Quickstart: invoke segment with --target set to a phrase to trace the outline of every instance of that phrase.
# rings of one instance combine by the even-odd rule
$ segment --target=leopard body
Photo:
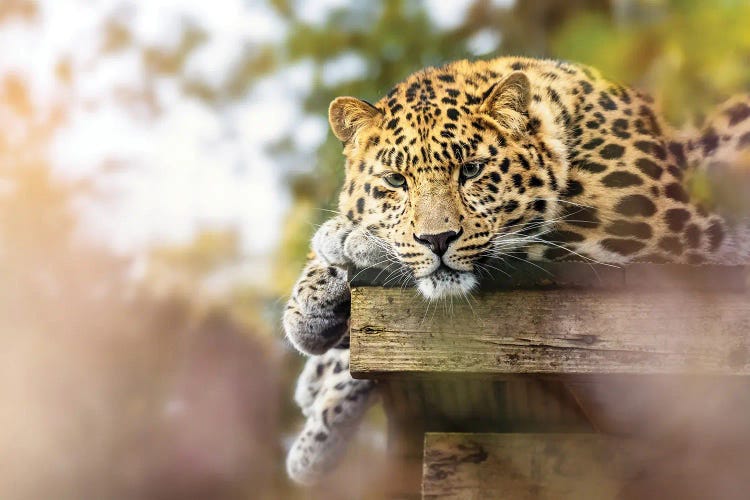
[[[604,79],[592,68],[556,61],[508,57],[486,61],[461,61],[414,73],[374,104],[346,96],[333,101],[328,115],[331,127],[344,146],[346,176],[339,200],[340,215],[323,225],[313,240],[314,255],[295,287],[283,320],[289,340],[301,351],[312,355],[297,392],[318,396],[332,365],[343,367],[334,374],[346,378],[335,397],[326,396],[331,403],[318,408],[315,423],[294,445],[287,461],[291,476],[303,482],[314,481],[328,468],[372,400],[373,384],[348,378],[347,334],[349,297],[342,265],[393,266],[399,279],[414,280],[420,291],[429,299],[470,292],[477,284],[477,273],[486,259],[556,260],[573,258],[619,265],[637,261],[657,262],[743,264],[750,253],[750,225],[739,215],[730,218],[704,205],[692,195],[687,182],[699,172],[744,168],[750,163],[750,98],[739,95],[718,108],[702,128],[675,132],[662,118],[649,96]],[[343,415],[338,429],[319,413],[327,411],[331,415]]]

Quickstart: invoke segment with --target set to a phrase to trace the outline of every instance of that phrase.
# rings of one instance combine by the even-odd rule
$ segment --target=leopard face
[[[543,110],[536,110],[533,121],[528,118],[529,110],[537,107],[531,100],[529,80],[524,73],[514,72],[495,83],[474,81],[460,74],[434,70],[418,73],[395,88],[376,106],[351,98],[339,98],[331,104],[330,116],[334,132],[346,143],[347,172],[345,185],[340,197],[340,207],[355,224],[364,226],[390,249],[395,257],[410,269],[424,295],[431,298],[468,292],[476,285],[477,266],[482,258],[498,253],[511,252],[546,231],[559,212],[557,192],[560,183],[565,183],[567,166],[560,142],[546,133]],[[502,235],[503,245],[494,244]]]

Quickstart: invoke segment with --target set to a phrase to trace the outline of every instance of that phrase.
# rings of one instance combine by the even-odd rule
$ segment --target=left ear
[[[329,122],[335,136],[344,143],[348,143],[362,130],[376,126],[378,118],[382,117],[382,112],[371,104],[365,101],[352,97],[338,97],[332,101],[329,107]]]
[[[530,83],[525,73],[521,72],[514,72],[496,85],[481,105],[479,111],[492,117],[501,127],[509,129],[515,134],[520,135],[526,128],[528,107],[530,98]]]

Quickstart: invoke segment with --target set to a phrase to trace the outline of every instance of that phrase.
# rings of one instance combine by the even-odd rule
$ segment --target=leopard
[[[750,171],[750,95],[737,95],[720,105],[701,125],[673,129],[648,94],[605,78],[594,68],[565,61],[502,56],[493,60],[458,61],[414,72],[374,103],[353,97],[337,97],[328,107],[331,132],[342,142],[345,172],[336,215],[321,226],[312,239],[312,254],[293,290],[282,319],[287,338],[296,349],[309,356],[294,395],[308,421],[287,455],[287,470],[291,479],[304,484],[317,482],[335,466],[368,408],[377,401],[377,384],[352,378],[349,373],[349,293],[346,268],[384,268],[403,280],[410,280],[428,301],[471,293],[478,285],[478,272],[485,259],[521,259],[533,262],[581,259],[621,266],[632,262],[745,265],[750,255],[750,222],[741,214],[725,213],[689,188],[698,174],[725,175]]]

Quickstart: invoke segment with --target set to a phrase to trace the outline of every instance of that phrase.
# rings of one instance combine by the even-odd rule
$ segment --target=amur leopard
[[[344,265],[394,267],[397,278],[412,280],[427,299],[467,293],[476,286],[478,265],[487,257],[554,261],[572,256],[620,265],[634,261],[737,264],[747,262],[750,246],[749,226],[742,217],[727,218],[694,200],[685,184],[696,172],[746,168],[750,165],[750,98],[740,95],[721,106],[700,130],[674,131],[660,117],[651,98],[637,91],[606,80],[591,68],[557,61],[509,57],[485,61],[460,61],[414,73],[374,104],[351,97],[339,97],[330,104],[329,121],[334,134],[343,144],[346,177],[339,199],[340,215],[323,224],[312,240],[314,257],[309,261],[293,291],[283,318],[287,337],[298,350],[310,356],[297,386],[296,399],[308,421],[288,454],[287,467],[291,478],[303,483],[315,482],[332,468],[375,395],[373,382],[349,377],[348,328],[349,296]]]

